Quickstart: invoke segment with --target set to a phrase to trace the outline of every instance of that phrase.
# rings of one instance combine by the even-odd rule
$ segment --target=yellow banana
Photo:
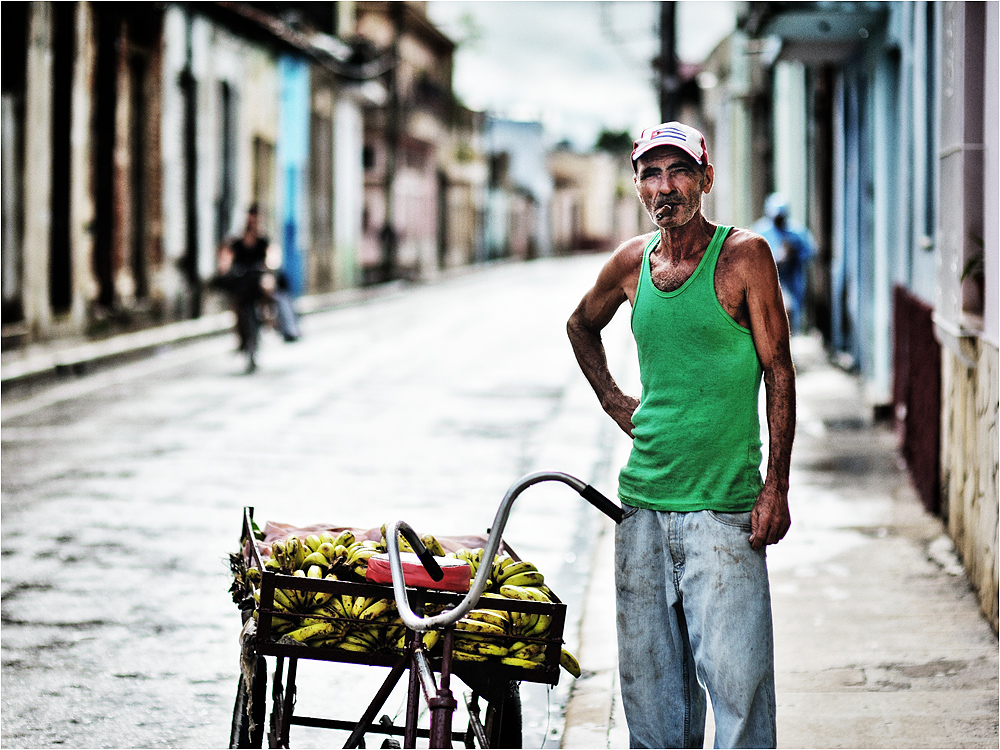
[[[485,662],[489,660],[489,656],[456,650],[453,653],[453,658],[458,661]]]
[[[495,556],[491,568],[491,576],[494,581],[500,581],[504,569],[513,562],[513,559],[505,553]]]
[[[310,645],[319,648],[331,648],[338,647],[342,640],[342,636],[334,636],[334,637],[319,639],[310,642]]]
[[[510,656],[500,658],[500,662],[505,665],[526,669],[539,669],[544,667],[544,664],[533,661]]]
[[[526,601],[536,601],[544,603],[551,603],[551,601],[545,593],[537,587],[529,586],[524,586],[508,583],[500,586],[500,592],[504,597]]]
[[[467,618],[462,618],[455,623],[456,629],[465,632],[470,632],[491,635],[506,635],[506,630],[503,626],[499,626],[487,621]]]
[[[477,620],[491,624],[501,629],[505,632],[510,624],[508,613],[494,610],[476,609],[469,612],[465,619]]]
[[[344,643],[354,643],[365,646],[370,650],[376,650],[378,647],[378,641],[371,634],[364,631],[353,631],[344,636]]]
[[[322,636],[327,636],[338,631],[335,624],[326,621],[322,621],[300,627],[286,634],[295,641],[304,642]]]
[[[427,549],[433,556],[442,557],[446,554],[442,546],[435,536],[430,534],[426,534],[421,536],[421,540]]]
[[[271,544],[271,554],[279,559],[279,563],[286,554],[285,544],[282,540],[277,540]]]
[[[541,572],[537,571],[528,571],[512,575],[505,579],[504,584],[508,585],[526,587],[536,587],[544,583],[544,576]]]
[[[537,620],[530,630],[524,632],[524,635],[529,636],[534,636],[539,637],[547,634],[551,625],[552,616],[541,614],[543,615],[537,615]]]
[[[363,643],[352,642],[346,639],[342,639],[335,648],[345,651],[360,653],[370,653],[371,650],[369,646]]]
[[[509,654],[511,657],[530,660],[540,655],[544,658],[545,650],[545,645],[537,642],[524,645],[516,650],[513,646],[510,649]]]
[[[311,534],[305,537],[304,542],[309,552],[316,552],[322,542],[319,536],[315,534]]]
[[[498,579],[502,584],[512,577],[523,573],[534,572],[538,572],[537,567],[532,563],[528,561],[518,561],[504,567]]]
[[[340,597],[341,605],[344,611],[344,617],[351,618],[354,604],[354,597],[345,594]]]
[[[560,657],[560,665],[570,673],[575,678],[579,678],[582,672],[580,664],[573,654],[564,648],[562,647]]]
[[[282,609],[286,611],[295,611],[295,608],[291,600],[288,595],[288,591],[281,589],[273,589],[273,602],[276,608]]]
[[[306,556],[306,553],[300,540],[294,536],[290,536],[285,543],[286,556],[288,559],[290,567],[294,570],[302,567],[302,564]]]
[[[352,617],[355,619],[359,619],[362,612],[370,606],[375,603],[376,600],[372,597],[362,597],[360,596],[355,598],[354,604],[352,610]]]
[[[367,607],[359,614],[358,619],[363,621],[372,620],[381,617],[390,610],[390,602],[386,599],[382,599],[376,601]]]
[[[335,547],[342,545],[346,548],[348,548],[355,543],[355,535],[349,530],[345,530],[339,533],[331,542]]]
[[[486,656],[507,656],[508,650],[506,647],[499,644],[478,639],[472,639],[459,637],[455,639],[454,646],[455,651],[460,652],[471,653]]]
[[[335,596],[335,594],[328,592],[314,592],[313,594],[314,610],[325,606],[333,600]]]

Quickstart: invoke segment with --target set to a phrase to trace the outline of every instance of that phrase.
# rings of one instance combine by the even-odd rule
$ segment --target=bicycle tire
[[[263,746],[267,700],[266,660],[258,655],[252,685],[252,711],[253,727],[251,731],[251,716],[246,708],[251,694],[247,691],[245,679],[240,674],[237,694],[234,707],[229,748],[259,748]]]
[[[508,691],[502,697],[498,697],[487,703],[486,718],[484,728],[489,739],[491,748],[523,748],[521,703],[519,689],[519,682],[511,681],[508,687]]]

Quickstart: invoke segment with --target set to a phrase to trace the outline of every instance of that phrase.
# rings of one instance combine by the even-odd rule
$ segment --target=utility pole
[[[399,65],[400,51],[400,41],[404,26],[404,3],[389,3],[389,13],[393,28],[393,37],[390,51],[393,61],[393,65],[386,75],[386,82],[389,94],[389,100],[386,109],[385,137],[386,145],[386,163],[383,187],[385,204],[385,221],[380,235],[382,254],[381,280],[390,281],[396,276],[397,270],[398,236],[395,228],[394,179],[397,166],[402,116],[402,108],[399,95],[399,81],[397,73]]]
[[[197,83],[192,70],[193,46],[193,25],[192,12],[188,7],[185,18],[185,65],[180,74],[180,84],[183,94],[184,181],[185,185],[185,252],[181,262],[188,284],[190,296],[189,316],[198,319],[202,313],[202,292],[199,271],[198,243],[197,162]]]
[[[662,123],[675,120],[678,116],[676,101],[676,95],[679,89],[679,83],[677,71],[676,44],[676,2],[672,0],[661,0],[660,7],[660,45],[659,66],[659,103]]]

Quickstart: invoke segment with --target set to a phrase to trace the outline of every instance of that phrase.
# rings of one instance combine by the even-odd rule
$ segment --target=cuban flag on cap
[[[707,150],[704,137],[701,132],[691,127],[675,121],[662,124],[644,129],[635,142],[631,158],[634,168],[637,159],[643,154],[654,148],[662,146],[675,146],[686,152],[700,165],[704,165],[707,161]]]

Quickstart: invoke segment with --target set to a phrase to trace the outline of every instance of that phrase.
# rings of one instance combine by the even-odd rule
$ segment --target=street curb
[[[70,375],[82,375],[93,368],[152,355],[166,347],[191,343],[207,338],[231,333],[235,324],[234,315],[230,310],[189,320],[179,321],[138,331],[116,335],[105,339],[70,345],[56,343],[29,347],[29,354],[16,360],[17,352],[12,353],[11,360],[0,367],[0,383],[5,391],[9,387],[53,380]],[[374,287],[354,288],[326,294],[301,297],[294,303],[300,316],[311,315],[387,297],[400,292],[413,285],[404,281],[396,281]]]

